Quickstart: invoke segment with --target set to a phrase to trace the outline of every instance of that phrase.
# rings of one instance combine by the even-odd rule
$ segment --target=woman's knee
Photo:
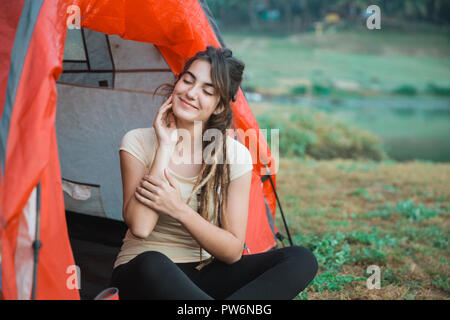
[[[167,291],[167,276],[177,268],[175,264],[166,256],[160,252],[152,251],[148,251],[140,254],[131,260],[126,264],[122,266],[118,266],[113,278],[113,285],[119,288],[121,299],[157,299],[163,296],[162,292]]]
[[[286,249],[288,257],[296,263],[301,265],[300,268],[305,268],[305,266],[310,270],[314,277],[319,269],[318,262],[314,254],[308,248],[300,246],[292,246],[282,249]]]
[[[140,254],[131,261],[135,266],[135,270],[140,274],[144,274],[148,276],[152,274],[157,276],[161,274],[161,271],[167,270],[167,269],[173,262],[165,255],[159,252],[155,251],[147,251]]]

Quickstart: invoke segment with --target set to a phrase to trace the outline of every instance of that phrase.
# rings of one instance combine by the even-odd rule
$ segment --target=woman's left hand
[[[135,194],[137,199],[143,204],[160,213],[166,214],[172,217],[175,217],[185,204],[181,196],[181,192],[177,183],[165,169],[164,172],[166,179],[162,179],[148,175],[144,176],[136,190]]]

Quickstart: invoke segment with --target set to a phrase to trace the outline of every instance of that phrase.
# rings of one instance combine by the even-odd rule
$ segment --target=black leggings
[[[194,268],[200,263],[174,263],[164,254],[154,251],[144,252],[125,264],[120,265],[115,268],[112,275],[111,286],[119,288],[119,299],[208,300],[214,299],[223,300],[259,300],[272,299],[289,300],[295,298],[314,278],[318,269],[318,263],[311,251],[304,247],[294,246],[277,249],[262,253],[242,256],[240,260],[232,264],[227,264],[216,259],[198,271]]]

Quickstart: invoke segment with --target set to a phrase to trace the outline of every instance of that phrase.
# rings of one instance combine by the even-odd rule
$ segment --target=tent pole
[[[34,261],[33,272],[32,293],[31,298],[32,300],[36,300],[36,292],[37,276],[38,268],[39,254],[39,250],[41,246],[40,237],[40,183],[38,183],[37,188],[37,203],[36,216],[35,235],[35,239],[32,246],[34,251]]]
[[[276,200],[280,209],[280,212],[282,216],[283,222],[284,223],[288,238],[291,247],[292,245],[293,247],[293,242],[288,228],[284,213],[277,193],[272,179],[271,176],[271,174],[266,164],[263,162],[264,165],[268,174],[267,175],[269,179],[273,190],[275,194]]]

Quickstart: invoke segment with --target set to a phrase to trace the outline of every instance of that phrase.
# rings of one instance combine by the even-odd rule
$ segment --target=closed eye
[[[204,90],[204,93],[208,95],[208,96],[212,96],[214,94],[212,93],[211,93],[206,90]],[[183,82],[187,84],[191,84],[194,83],[185,79],[183,79]]]

